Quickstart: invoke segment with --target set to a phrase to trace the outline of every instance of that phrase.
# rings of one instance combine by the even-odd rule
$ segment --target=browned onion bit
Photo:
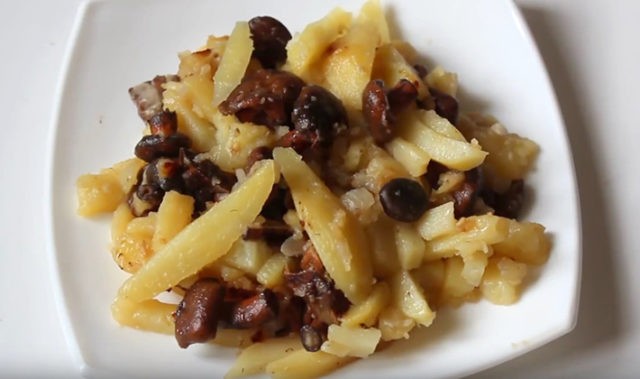
[[[417,182],[413,180],[405,178],[395,178],[386,183],[380,190],[379,198],[384,211],[387,215],[395,220],[403,222],[413,222],[418,220],[427,209],[429,197],[425,189]]]
[[[293,74],[283,71],[268,69],[260,69],[246,76],[241,82],[219,106],[220,111],[226,115],[234,114],[241,122],[250,122],[271,127],[282,125],[290,125],[290,118],[294,103],[305,83],[301,79]]]
[[[287,57],[286,45],[292,37],[288,29],[278,20],[269,16],[260,16],[253,18],[248,22],[252,37],[254,48],[252,56],[258,60],[264,68],[273,68],[284,63]]]
[[[223,309],[224,287],[214,279],[204,278],[199,280],[195,283],[187,290],[183,299],[178,306],[174,315],[175,319],[175,337],[180,347],[185,348],[194,343],[205,342],[215,337],[217,330],[218,322],[222,314]]]

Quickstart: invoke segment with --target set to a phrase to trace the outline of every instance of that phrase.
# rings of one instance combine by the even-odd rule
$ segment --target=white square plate
[[[126,275],[115,266],[108,251],[108,219],[88,220],[75,216],[75,180],[81,174],[95,171],[131,156],[142,127],[126,89],[155,75],[177,72],[177,51],[199,48],[209,34],[229,34],[236,20],[247,20],[256,15],[273,15],[295,33],[339,4],[349,11],[358,10],[363,0],[283,1],[234,0],[226,3],[212,0],[94,1],[82,5],[67,58],[66,74],[60,85],[59,107],[53,131],[50,167],[51,242],[59,288],[59,303],[67,321],[65,329],[86,377],[222,377],[237,351],[208,345],[181,350],[172,338],[120,327],[111,319],[109,306]],[[575,322],[580,270],[580,236],[578,202],[572,162],[563,125],[550,82],[524,21],[513,3],[506,0],[462,0],[450,1],[388,0],[383,2],[396,35],[413,43],[432,68],[434,61],[459,74],[463,109],[487,112],[496,115],[509,129],[538,141],[542,149],[535,172],[527,182],[534,190],[534,201],[526,218],[544,224],[553,237],[554,248],[547,264],[532,277],[520,301],[512,306],[497,306],[482,302],[440,312],[433,326],[413,334],[410,340],[398,342],[382,352],[340,370],[334,377],[362,378],[455,377],[473,373],[526,352],[570,331]]]

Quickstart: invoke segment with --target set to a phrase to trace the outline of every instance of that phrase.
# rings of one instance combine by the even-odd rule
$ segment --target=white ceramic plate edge
[[[74,57],[77,53],[76,47],[80,33],[86,20],[87,9],[94,3],[102,0],[86,0],[79,4],[76,13],[65,51],[54,98],[53,112],[49,128],[48,145],[48,157],[45,172],[46,177],[45,204],[44,210],[47,229],[46,233],[48,242],[47,247],[50,266],[50,274],[57,312],[65,340],[73,361],[79,372],[85,373],[89,368],[85,361],[82,351],[79,346],[75,328],[72,322],[67,306],[68,302],[67,295],[64,290],[60,265],[60,255],[56,253],[57,238],[55,230],[55,181],[54,168],[56,164],[57,154],[58,127],[60,123],[65,102],[68,96],[64,96],[68,89],[68,81]]]
[[[580,205],[580,196],[574,159],[569,141],[566,127],[555,90],[543,58],[536,42],[526,21],[522,12],[515,3],[515,0],[503,0],[508,3],[515,21],[522,36],[527,42],[535,57],[536,64],[542,72],[544,77],[544,85],[551,98],[553,105],[553,112],[559,123],[562,127],[561,134],[563,138],[563,143],[566,147],[569,155],[568,160],[571,167],[570,171],[572,184],[575,189],[572,207],[575,211],[576,238],[575,243],[578,254],[575,255],[576,279],[574,282],[574,300],[571,306],[571,311],[567,320],[565,328],[550,336],[550,339],[528,350],[529,351],[544,345],[549,342],[571,332],[575,327],[577,323],[580,294],[582,275],[582,217]]]

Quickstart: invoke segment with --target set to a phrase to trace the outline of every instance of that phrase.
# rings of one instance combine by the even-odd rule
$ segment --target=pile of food
[[[551,247],[543,225],[517,220],[524,202],[525,178],[540,151],[535,142],[511,133],[491,115],[459,114],[456,75],[439,67],[425,68],[408,42],[392,40],[380,3],[371,0],[355,15],[338,8],[294,36],[280,21],[266,15],[237,23],[229,36],[209,37],[202,49],[180,53],[177,74],[161,75],[131,88],[129,93],[146,127],[133,157],[95,174],[82,175],[77,182],[80,216],[112,213],[111,236],[113,258],[121,269],[132,274],[121,287],[112,307],[113,318],[122,325],[174,335],[181,348],[208,341],[243,348],[227,378],[264,372],[279,378],[319,377],[353,360],[371,355],[387,341],[409,338],[412,329],[433,324],[437,309],[483,298],[500,305],[517,302],[529,267],[545,263]],[[157,299],[167,291],[181,296],[178,305]]]

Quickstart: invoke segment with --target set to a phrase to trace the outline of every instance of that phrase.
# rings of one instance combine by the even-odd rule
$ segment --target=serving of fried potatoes
[[[412,337],[412,331],[438,323],[438,310],[484,299],[501,306],[515,303],[526,290],[527,271],[548,261],[552,245],[544,226],[524,219],[525,181],[540,151],[536,142],[510,132],[492,116],[458,112],[458,76],[441,67],[425,68],[409,42],[394,40],[379,0],[368,0],[357,14],[337,8],[293,35],[279,21],[265,15],[237,23],[228,36],[210,36],[199,50],[180,52],[177,75],[158,76],[129,90],[146,127],[131,159],[77,179],[78,215],[85,217],[111,213],[111,254],[118,267],[130,274],[120,288],[111,307],[113,319],[121,325],[174,336],[182,348],[202,341],[243,348],[225,378],[264,374],[277,378],[311,378],[324,375],[358,359],[366,359],[391,341]],[[162,299],[166,290],[179,298],[177,305]],[[149,102],[159,98],[153,115]]]

